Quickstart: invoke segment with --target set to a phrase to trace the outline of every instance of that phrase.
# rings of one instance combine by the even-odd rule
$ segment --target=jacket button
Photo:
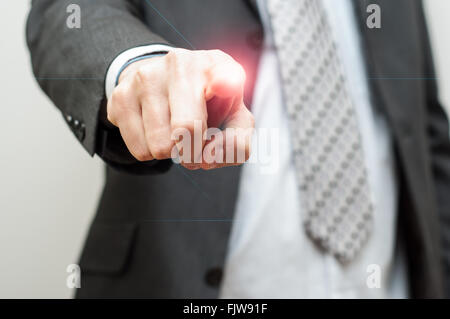
[[[208,270],[205,276],[205,279],[206,283],[212,287],[219,287],[220,284],[222,279],[223,273],[222,269],[217,267],[216,267]]]
[[[79,124],[78,124],[75,130],[75,134],[78,140],[82,142],[84,140],[85,134],[85,124],[83,123]]]
[[[73,119],[71,115],[66,115],[66,120],[68,123],[72,123]]]

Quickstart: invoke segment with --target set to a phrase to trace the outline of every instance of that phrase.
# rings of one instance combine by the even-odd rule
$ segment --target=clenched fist
[[[247,160],[250,154],[251,137],[254,126],[253,116],[243,103],[243,96],[245,73],[241,65],[228,55],[219,50],[201,51],[194,51],[182,49],[175,49],[166,55],[149,58],[133,63],[123,71],[107,105],[107,115],[110,122],[119,128],[122,137],[131,154],[139,161],[158,160],[173,158],[178,158],[183,166],[190,169],[208,169],[241,164]]]

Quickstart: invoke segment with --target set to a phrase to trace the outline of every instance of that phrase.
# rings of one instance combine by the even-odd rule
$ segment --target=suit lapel
[[[421,35],[416,21],[417,9],[413,0],[353,0],[356,14],[361,33],[362,45],[367,64],[367,75],[374,105],[383,111],[386,116],[399,152],[401,164],[407,176],[410,187],[419,210],[424,207],[421,201],[423,190],[414,177],[418,173],[422,171],[424,158],[419,150],[421,138],[419,134],[421,126],[420,121],[423,100],[422,91],[424,78],[423,69],[422,50],[419,46]],[[366,20],[370,13],[366,12],[368,4],[378,4],[381,8],[381,29],[369,29],[366,24]]]
[[[398,100],[404,98],[398,93],[402,93],[401,87],[410,86],[411,82],[402,79],[414,76],[408,68],[407,52],[405,52],[405,46],[402,42],[403,38],[395,36],[395,21],[398,16],[395,1],[375,0],[353,0],[360,28],[364,53],[366,58],[369,83],[372,89],[373,94],[377,96],[377,101],[378,106],[382,106],[386,112],[390,120],[396,120],[402,117],[400,105],[405,102]],[[370,3],[380,5],[382,12],[381,16],[382,24],[381,29],[369,29],[366,25],[366,20],[369,14],[365,11]]]

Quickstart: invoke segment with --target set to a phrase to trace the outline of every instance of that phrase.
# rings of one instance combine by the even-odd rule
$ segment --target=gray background
[[[32,75],[24,35],[25,21],[29,5],[27,0],[0,1],[0,37],[2,44],[0,63],[0,136],[2,153],[0,157],[0,298],[69,298],[74,292],[66,287],[66,266],[76,262],[88,225],[94,214],[103,181],[102,165],[98,158],[91,159],[74,138],[56,109],[38,87]],[[441,91],[442,101],[450,107],[450,58],[450,41],[446,32],[450,29],[450,0],[425,0],[434,49]]]

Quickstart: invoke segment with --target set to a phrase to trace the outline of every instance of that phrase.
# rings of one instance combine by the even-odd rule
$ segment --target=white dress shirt
[[[348,79],[351,97],[355,103],[362,138],[369,183],[374,203],[374,227],[371,237],[356,259],[344,267],[331,256],[318,250],[305,233],[302,224],[302,211],[298,193],[295,169],[291,152],[289,124],[283,101],[277,54],[272,41],[272,34],[264,0],[257,0],[266,35],[253,100],[252,111],[255,117],[257,132],[260,128],[277,130],[276,152],[272,152],[270,160],[276,170],[263,170],[269,164],[251,160],[243,168],[236,210],[220,294],[222,298],[402,298],[408,295],[405,263],[401,249],[396,251],[397,188],[391,135],[385,119],[371,104],[367,76],[361,52],[359,35],[350,0],[323,0],[337,44],[340,56]],[[120,55],[111,65],[107,74],[106,91],[109,98],[121,68],[128,61],[142,54],[171,49],[170,47],[148,46],[129,50]],[[369,277],[374,280],[371,285],[366,284]],[[379,268],[379,288],[377,282]]]
[[[276,174],[263,174],[259,163],[246,164],[243,169],[225,273],[220,295],[224,298],[370,298],[407,297],[407,289],[404,262],[395,262],[397,206],[397,189],[391,136],[386,121],[382,115],[377,113],[371,102],[355,18],[350,0],[325,0],[324,5],[329,17],[349,84],[351,96],[354,100],[361,132],[369,182],[374,202],[374,227],[371,237],[356,259],[347,266],[343,266],[332,256],[322,253],[305,234],[302,223],[302,212],[296,179],[295,167],[291,153],[289,124],[283,100],[277,55],[272,40],[272,33],[264,1],[260,0],[258,4],[266,36],[252,108],[255,118],[256,128],[278,128],[280,143],[277,154],[272,155],[272,160],[278,161]],[[367,280],[372,274],[373,264],[378,265],[380,270],[380,288],[369,288]]]

